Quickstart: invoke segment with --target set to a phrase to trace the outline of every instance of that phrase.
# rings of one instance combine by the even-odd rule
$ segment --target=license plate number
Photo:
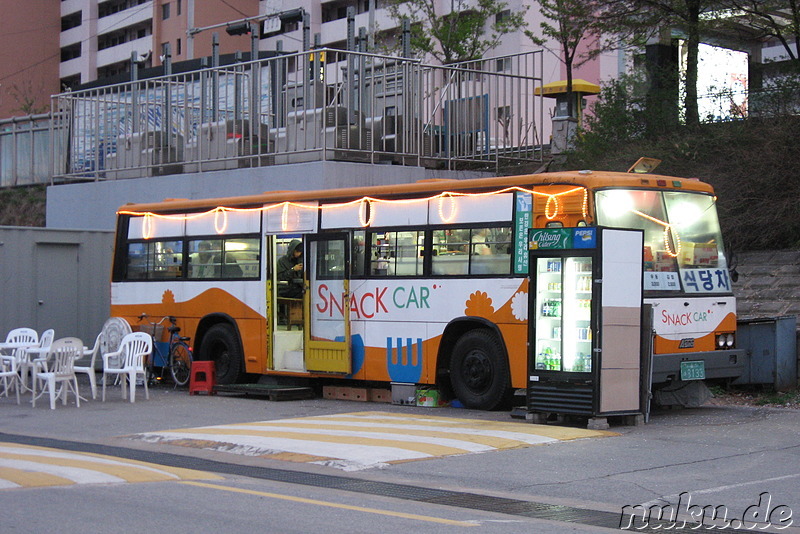
[[[701,380],[705,379],[705,361],[684,361],[680,363],[680,368],[681,380],[685,381],[694,380]]]

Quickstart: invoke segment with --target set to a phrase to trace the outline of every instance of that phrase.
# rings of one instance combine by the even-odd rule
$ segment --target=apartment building
[[[50,0],[30,0],[26,2],[4,2],[2,15],[0,15],[0,118],[41,113],[50,109],[49,95],[59,91],[59,81],[58,72],[60,60],[59,49],[60,15],[57,3]]]
[[[200,55],[211,55],[212,32],[200,32],[190,39],[186,30],[198,28],[256,15],[258,11],[258,0],[209,0],[205,1],[183,0],[65,0],[60,3],[62,21],[60,78],[63,86],[72,87],[129,71],[132,53],[137,52],[142,67],[159,65],[167,51],[167,43],[173,61],[179,61]],[[224,53],[250,47],[246,37],[228,35],[223,30],[219,37],[220,51]]]

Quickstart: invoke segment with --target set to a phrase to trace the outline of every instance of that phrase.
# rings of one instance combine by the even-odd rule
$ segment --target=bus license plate
[[[685,381],[694,380],[701,380],[705,379],[705,361],[682,361],[680,364],[680,370],[681,380]]]

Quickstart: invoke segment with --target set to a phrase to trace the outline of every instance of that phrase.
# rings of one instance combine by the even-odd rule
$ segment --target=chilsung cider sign
[[[530,250],[558,250],[580,248],[594,248],[596,245],[595,233],[597,228],[591,228],[583,227],[581,228],[561,228],[531,229],[529,236],[529,246]]]

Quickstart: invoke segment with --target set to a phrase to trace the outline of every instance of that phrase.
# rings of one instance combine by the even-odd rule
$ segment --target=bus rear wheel
[[[450,377],[453,391],[458,399],[468,408],[491,410],[498,408],[507,400],[510,389],[509,369],[507,360],[499,340],[495,334],[485,329],[476,329],[463,334],[455,344],[450,364]]]
[[[243,357],[238,338],[231,326],[224,324],[216,324],[209,329],[202,341],[200,360],[215,361],[216,382],[221,385],[238,383],[242,378],[242,367]]]

